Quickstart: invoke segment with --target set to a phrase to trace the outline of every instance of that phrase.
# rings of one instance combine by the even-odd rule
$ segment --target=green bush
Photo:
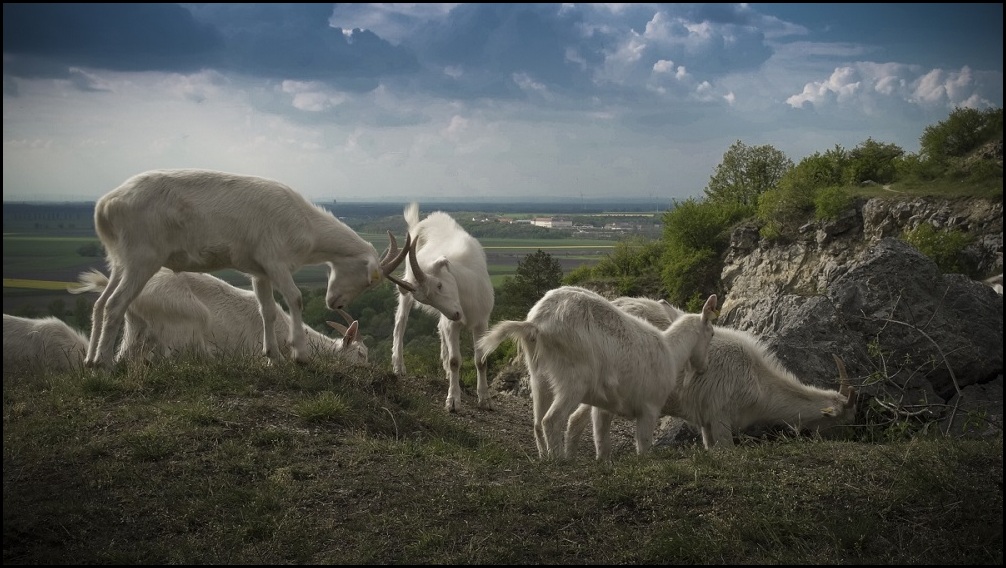
[[[738,202],[720,201],[699,201],[690,198],[664,214],[664,239],[665,249],[662,261],[663,267],[661,274],[668,300],[673,304],[683,305],[696,294],[704,297],[719,290],[719,276],[722,269],[722,257],[729,243],[730,229],[738,222],[752,215],[755,207]]]
[[[958,273],[967,275],[973,278],[980,278],[978,260],[971,254],[967,254],[966,249],[975,242],[973,237],[959,230],[938,230],[928,223],[924,223],[911,230],[905,232],[902,237],[904,241],[910,244],[936,263],[940,270],[944,273]]]
[[[595,280],[605,281],[613,285],[616,294],[629,296],[658,294],[663,295],[661,288],[661,279],[660,272],[665,246],[663,241],[646,239],[641,237],[630,237],[618,242],[611,253],[605,256],[593,266],[584,265],[576,268],[563,278],[563,284],[576,285]]]
[[[937,162],[944,162],[951,158],[963,158],[987,142],[1002,138],[1003,128],[1003,107],[982,110],[956,107],[945,120],[925,128],[920,139],[921,154]]]
[[[852,198],[847,192],[840,188],[836,187],[819,189],[813,199],[815,212],[815,218],[819,220],[830,220],[837,219],[842,212],[848,209],[852,202]]]
[[[595,274],[595,266],[585,264],[574,268],[563,277],[563,284],[570,285],[579,285],[587,282],[597,277]]]
[[[766,192],[761,196],[756,213],[758,220],[767,225],[774,225],[777,231],[783,232],[784,228],[797,224],[801,224],[809,217],[809,213],[814,207],[814,188],[809,186],[787,184],[781,183],[779,187]]]
[[[925,159],[919,155],[915,154],[907,154],[893,161],[895,172],[895,176],[898,181],[907,182],[920,182],[933,181],[943,175],[945,167],[936,161],[929,159]]]
[[[686,305],[691,298],[718,291],[719,285],[719,276],[722,269],[722,261],[718,252],[710,247],[701,249],[683,249],[667,255],[664,268],[662,272],[663,282],[667,292],[668,301],[676,305]]]
[[[867,181],[871,181],[881,184],[889,183],[895,180],[896,174],[896,162],[904,153],[903,149],[893,144],[878,142],[869,137],[849,153],[849,161],[844,173],[845,182],[852,185],[858,185]]]

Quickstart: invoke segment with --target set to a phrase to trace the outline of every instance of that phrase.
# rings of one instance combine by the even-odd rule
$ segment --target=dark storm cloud
[[[195,21],[188,11],[175,4],[5,4],[3,8],[4,73],[25,76],[63,76],[69,66],[95,67],[121,71],[162,70],[182,71],[193,70],[210,64],[223,48],[223,39],[213,27]]]
[[[422,55],[423,61],[433,67],[458,66],[465,72],[461,83],[481,84],[487,91],[511,89],[513,73],[525,73],[533,79],[559,89],[582,87],[589,85],[589,75],[582,64],[570,59],[571,54],[589,65],[597,63],[601,57],[597,50],[579,49],[585,40],[579,28],[583,18],[574,11],[562,11],[559,4],[464,4],[456,7],[441,21],[433,22],[419,29],[414,37],[405,43]],[[497,78],[497,83],[489,82],[488,77]]]
[[[211,23],[226,37],[226,52],[223,67],[251,75],[289,79],[327,81],[349,89],[355,83],[369,89],[376,85],[374,80],[382,76],[414,72],[419,68],[413,55],[403,48],[395,46],[369,31],[334,28],[329,25],[332,4],[212,4],[190,6],[197,19]]]
[[[191,71],[209,69],[280,80],[320,81],[347,91],[368,91],[383,83],[402,92],[429,92],[456,99],[484,97],[517,99],[546,93],[574,100],[605,93],[611,95],[645,84],[655,63],[670,59],[700,80],[733,70],[754,68],[770,55],[762,34],[747,21],[753,17],[750,9],[735,5],[634,5],[626,7],[559,4],[461,4],[431,17],[362,5],[339,5],[333,25],[352,20],[345,15],[365,14],[384,28],[350,30],[332,26],[333,4],[238,4],[4,4],[4,75],[71,78],[70,67],[135,71]],[[609,60],[633,37],[641,37],[646,30],[646,43],[635,62]],[[707,22],[700,38],[686,23]],[[393,34],[396,44],[381,36],[383,30]],[[613,65],[623,69],[611,75]]]
[[[3,4],[5,73],[17,76],[68,76],[67,67],[76,66],[125,71],[189,71],[207,68],[282,79],[319,80],[340,83],[345,87],[373,88],[376,76],[414,71],[417,67],[415,60],[406,50],[392,45],[366,30],[347,34],[328,25],[331,4],[235,4],[231,5],[119,4]]]

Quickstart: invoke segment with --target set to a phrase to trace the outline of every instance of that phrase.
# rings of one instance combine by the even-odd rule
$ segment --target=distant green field
[[[97,256],[82,256],[79,251],[82,246],[99,243],[97,237],[67,237],[19,233],[3,235],[3,272],[5,296],[13,295],[13,289],[18,289],[20,295],[31,289],[44,290],[51,293],[55,290],[64,290],[66,284],[75,281],[80,272],[93,268],[106,270],[104,259]],[[540,249],[555,257],[566,272],[577,265],[595,263],[614,248],[615,242],[610,240],[590,239],[550,239],[546,240],[493,238],[481,241],[487,254],[488,266],[494,286],[499,286],[506,277],[514,275],[518,261]],[[305,266],[296,275],[297,284],[311,288],[325,286],[327,281],[327,266]],[[390,242],[386,233],[361,233],[362,237],[382,253]],[[234,270],[215,273],[220,277],[238,286],[248,286],[248,278]]]
[[[90,243],[98,243],[97,237],[60,237],[28,235],[11,235],[5,234],[3,238],[3,270],[4,278],[21,277],[25,274],[29,274],[68,267],[75,267],[92,260],[97,266],[103,266],[103,260],[99,257],[82,257],[77,250]]]

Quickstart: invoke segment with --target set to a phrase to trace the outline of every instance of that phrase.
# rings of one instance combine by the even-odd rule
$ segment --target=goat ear
[[[342,342],[343,341],[344,346],[348,346],[356,340],[358,336],[358,321],[354,321],[345,332]]]
[[[717,303],[717,297],[714,293],[708,297],[708,298],[704,305],[702,312],[702,317],[704,321],[710,320],[717,315],[716,309]]]
[[[345,335],[348,329],[347,327],[337,322],[331,321],[326,321],[327,325],[335,330],[340,334]]]
[[[442,256],[438,258],[434,265],[438,269],[450,269],[450,260],[446,256]]]
[[[845,404],[847,408],[855,407],[858,403],[858,391],[851,387],[849,387],[847,399]]]

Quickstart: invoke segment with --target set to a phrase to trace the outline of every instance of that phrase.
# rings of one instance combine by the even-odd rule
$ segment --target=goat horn
[[[392,232],[388,229],[388,236],[391,244],[385,250],[381,257],[380,262],[382,269],[388,263],[389,259],[393,258],[398,254],[399,250],[397,241]]]
[[[399,250],[397,241],[390,229],[388,233],[390,244],[380,262],[382,271],[386,276],[400,265],[410,245],[411,237],[407,232],[405,249]]]
[[[351,325],[355,319],[347,312],[343,309],[340,308],[335,310],[346,322],[347,325]]]
[[[841,358],[834,354],[833,357],[839,372],[839,379],[840,387],[839,392],[848,396],[850,401],[855,394],[855,391],[848,377],[845,365]]]
[[[329,326],[343,336],[347,333],[348,329],[347,327],[337,322],[331,321],[326,321],[327,325]]]
[[[401,263],[409,253],[414,244],[409,233],[406,234],[406,239],[404,248],[399,251],[397,242],[393,234],[388,232],[391,243],[386,259],[390,258],[388,262],[382,261],[382,271],[385,277],[403,289],[411,293],[415,291],[415,287],[403,280],[391,274]]]
[[[426,280],[426,276],[420,267],[416,258],[416,249],[417,243],[413,243],[413,245],[409,251],[409,260],[413,275],[418,283],[422,284]]]

